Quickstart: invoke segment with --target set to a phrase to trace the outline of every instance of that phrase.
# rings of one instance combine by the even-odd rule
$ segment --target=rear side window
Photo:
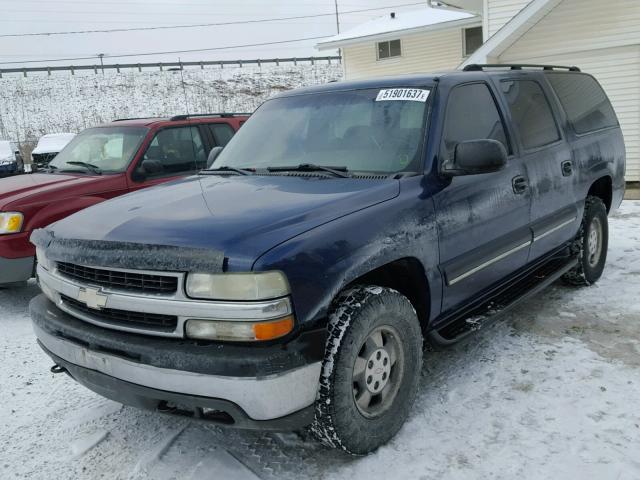
[[[447,107],[443,139],[443,157],[449,159],[453,158],[456,145],[462,142],[471,140],[494,139],[504,144],[506,149],[510,151],[506,138],[504,126],[493,97],[487,85],[482,83],[457,86],[450,94]]]
[[[573,74],[548,74],[547,78],[555,91],[576,133],[581,134],[619,125],[613,108],[605,93],[595,79],[587,75]]]
[[[228,124],[221,123],[219,124],[210,124],[209,127],[214,137],[217,146],[225,146],[230,140],[233,136],[235,132]]]
[[[501,89],[508,103],[513,121],[518,131],[524,148],[529,149],[545,146],[558,141],[560,136],[550,105],[540,85],[536,81],[504,80],[501,84]]]

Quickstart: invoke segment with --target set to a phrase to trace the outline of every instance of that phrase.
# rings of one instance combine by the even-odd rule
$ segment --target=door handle
[[[573,169],[572,162],[570,161],[565,161],[561,163],[561,167],[563,176],[568,176],[572,175]]]
[[[524,193],[527,189],[528,187],[528,183],[527,179],[523,176],[520,175],[513,178],[512,183],[513,190],[515,194],[520,194]]]

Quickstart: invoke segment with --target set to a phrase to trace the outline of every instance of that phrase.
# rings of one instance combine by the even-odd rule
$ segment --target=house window
[[[377,42],[378,60],[402,56],[401,55],[401,42],[398,38],[398,40],[394,40],[382,42]]]
[[[463,45],[464,52],[463,53],[465,57],[469,56],[475,52],[483,43],[483,34],[482,27],[473,27],[469,28],[463,29],[463,36],[464,40]]]

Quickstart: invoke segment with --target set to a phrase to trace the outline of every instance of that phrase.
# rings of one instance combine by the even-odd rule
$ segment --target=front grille
[[[58,272],[65,277],[88,284],[105,287],[116,290],[122,290],[152,294],[171,294],[176,292],[178,287],[178,278],[173,276],[167,276],[148,274],[136,273],[128,271],[116,271],[82,266],[69,263],[58,262],[57,265]]]
[[[167,332],[172,332],[176,329],[178,320],[176,316],[119,310],[106,308],[99,310],[94,310],[90,308],[85,304],[61,294],[61,299],[66,305],[79,312],[84,313],[97,320],[115,326],[119,326]]]

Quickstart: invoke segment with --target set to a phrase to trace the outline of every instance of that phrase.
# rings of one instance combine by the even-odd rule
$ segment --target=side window
[[[504,126],[492,95],[487,85],[482,83],[458,86],[450,93],[446,113],[443,140],[443,157],[449,159],[453,157],[455,148],[458,143],[471,140],[490,139],[501,141],[510,152],[506,137]]]
[[[197,127],[179,127],[164,129],[157,133],[147,150],[144,156],[144,160],[156,160],[162,165],[163,169],[160,173],[153,175],[158,177],[182,174],[205,168],[207,160],[203,143],[199,131]]]
[[[467,57],[474,53],[483,43],[483,31],[482,27],[473,27],[469,28],[463,29],[464,34],[463,39],[463,56]]]
[[[401,48],[401,40],[391,40],[377,43],[377,50],[378,60],[381,60],[389,58],[398,57],[402,55]]]
[[[578,134],[586,133],[618,125],[618,121],[614,110],[605,93],[596,80],[585,74],[568,73],[570,74],[548,74],[547,78],[555,91],[567,115],[569,121]]]
[[[541,87],[537,82],[529,80],[505,80],[500,83],[502,91],[508,103],[513,121],[519,133],[524,149],[530,149],[540,147],[556,142],[561,138],[549,103]]]
[[[233,129],[227,124],[222,123],[218,124],[210,124],[209,127],[215,140],[216,146],[225,146],[231,139],[235,133]]]

